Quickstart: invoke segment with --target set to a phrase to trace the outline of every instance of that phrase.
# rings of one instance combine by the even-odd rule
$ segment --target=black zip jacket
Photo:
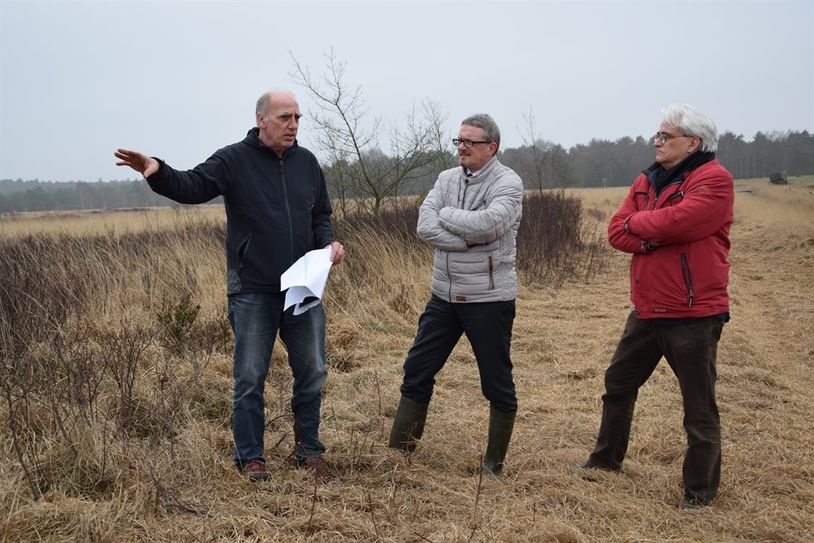
[[[280,275],[293,263],[308,251],[323,248],[333,242],[330,216],[332,211],[323,174],[316,158],[311,152],[296,143],[285,151],[282,158],[259,140],[259,128],[250,129],[244,140],[220,149],[204,162],[189,171],[177,171],[159,159],[160,169],[147,179],[152,190],[180,203],[193,204],[206,202],[220,195],[224,197],[227,220],[227,294],[251,292],[280,292]]]

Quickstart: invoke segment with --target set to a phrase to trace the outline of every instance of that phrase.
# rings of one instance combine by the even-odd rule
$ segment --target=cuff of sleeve
[[[646,240],[642,239],[640,239],[640,249],[642,253],[646,253],[653,252],[657,247],[657,246]]]
[[[154,157],[150,157],[154,159],[158,162],[158,169],[152,174],[148,177],[145,177],[146,180],[153,180],[158,178],[162,172],[163,167],[164,168],[165,163],[162,159],[152,156]]]

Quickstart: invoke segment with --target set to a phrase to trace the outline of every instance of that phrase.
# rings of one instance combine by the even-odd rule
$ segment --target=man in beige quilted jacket
[[[517,174],[496,160],[501,138],[498,126],[488,114],[476,114],[463,120],[457,138],[453,139],[459,158],[459,166],[442,172],[420,207],[417,230],[419,237],[435,248],[431,298],[419,320],[417,333],[404,365],[404,379],[400,389],[401,397],[390,435],[389,446],[409,452],[413,450],[423,431],[436,377],[462,334],[466,334],[476,357],[483,394],[490,403],[488,441],[482,468],[484,473],[496,475],[501,472],[513,429],[517,405],[510,353],[510,346],[517,290],[517,277],[515,268],[516,238],[522,214],[523,183]]]

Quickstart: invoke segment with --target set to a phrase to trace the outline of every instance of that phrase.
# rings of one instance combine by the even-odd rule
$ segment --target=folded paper
[[[330,259],[331,253],[331,247],[329,246],[323,249],[310,251],[299,259],[281,275],[281,288],[286,290],[284,309],[294,306],[294,315],[299,315],[319,304],[326,284],[332,263]]]

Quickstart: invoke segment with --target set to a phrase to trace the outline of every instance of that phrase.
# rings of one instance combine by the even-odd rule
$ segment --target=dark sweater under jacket
[[[189,171],[177,171],[159,159],[160,169],[146,180],[153,191],[181,203],[190,204],[207,202],[221,194],[224,198],[227,220],[227,294],[249,292],[280,292],[280,275],[293,263],[308,251],[325,247],[333,242],[330,216],[332,211],[322,171],[315,156],[311,152],[295,143],[280,157],[259,140],[259,128],[250,129],[244,140],[216,151],[209,159]]]

